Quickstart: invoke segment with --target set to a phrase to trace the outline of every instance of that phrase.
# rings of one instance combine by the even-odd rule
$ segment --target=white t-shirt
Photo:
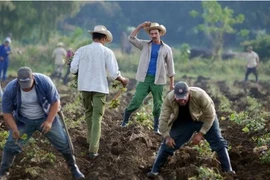
[[[259,58],[258,54],[253,51],[252,50],[249,54],[248,52],[247,59],[247,67],[249,68],[253,68],[257,66],[257,62],[256,59],[260,60],[259,59]]]
[[[38,119],[44,117],[45,113],[42,107],[39,105],[37,96],[35,86],[34,86],[31,91],[27,92],[21,90],[21,101],[20,114],[24,117],[28,119]]]

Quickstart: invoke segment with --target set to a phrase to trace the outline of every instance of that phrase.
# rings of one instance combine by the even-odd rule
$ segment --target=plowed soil
[[[100,156],[93,160],[88,159],[87,155],[88,145],[86,139],[86,124],[83,119],[81,123],[77,120],[83,116],[83,107],[79,108],[79,111],[73,112],[64,112],[67,118],[79,122],[74,127],[70,127],[69,131],[75,148],[75,153],[78,165],[88,180],[142,180],[147,179],[146,173],[150,170],[161,141],[161,136],[154,134],[153,131],[136,122],[125,128],[119,127],[122,117],[122,113],[132,96],[131,90],[135,88],[136,80],[131,80],[127,91],[120,97],[121,103],[117,109],[111,109],[107,108],[102,124],[102,134],[100,142]],[[270,164],[262,164],[260,161],[260,154],[255,154],[253,150],[256,144],[250,139],[255,133],[242,133],[242,127],[230,121],[227,114],[220,111],[220,100],[212,94],[209,94],[215,102],[218,115],[225,117],[225,120],[220,120],[220,124],[224,138],[228,141],[230,148],[229,152],[233,168],[236,172],[236,175],[232,176],[221,172],[219,161],[215,157],[211,158],[200,157],[199,153],[192,148],[187,146],[176,152],[174,156],[169,159],[157,179],[170,180],[185,180],[190,177],[198,175],[197,167],[204,166],[212,168],[217,172],[220,172],[224,179],[255,180],[263,180],[270,179]],[[8,177],[12,180],[24,179],[49,180],[67,180],[72,179],[69,171],[63,159],[59,153],[55,151],[51,145],[43,142],[44,138],[37,132],[34,136],[37,140],[37,146],[41,149],[56,155],[56,160],[53,164],[47,161],[40,161],[36,162],[28,158],[26,154],[32,151],[31,147],[26,147],[21,154],[18,155]],[[183,77],[189,84],[203,88],[207,91],[213,86],[218,87],[223,95],[225,95],[232,103],[232,109],[238,112],[244,110],[247,105],[244,99],[248,95],[257,98],[269,110],[269,106],[270,82],[260,82],[258,87],[251,83],[244,90],[241,82],[236,81],[232,87],[228,87],[224,81],[214,81],[208,78],[201,77],[195,78]],[[58,86],[59,91],[62,96],[61,102],[62,106],[72,103],[76,97],[75,90],[71,88]],[[36,167],[36,175],[27,171],[30,167]],[[109,100],[114,96],[113,92],[108,97]],[[7,130],[2,124],[1,131]],[[232,94],[232,88],[236,89]],[[266,126],[269,126],[269,118]]]

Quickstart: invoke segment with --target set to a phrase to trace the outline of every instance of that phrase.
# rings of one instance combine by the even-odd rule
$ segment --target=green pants
[[[97,153],[99,149],[99,144],[101,133],[101,121],[103,117],[105,111],[106,95],[106,94],[95,92],[89,92],[83,91],[82,94],[83,101],[83,105],[85,109],[85,115],[87,126],[87,134],[88,132],[87,140],[89,144],[89,152],[93,153]]]
[[[162,101],[163,93],[163,85],[156,85],[154,84],[155,78],[154,76],[148,75],[147,75],[144,82],[139,82],[136,87],[136,91],[129,105],[125,110],[131,113],[135,111],[142,105],[143,101],[147,95],[151,92],[153,97],[153,109],[152,113],[154,117],[155,118],[159,118],[161,110],[161,108],[163,100]]]

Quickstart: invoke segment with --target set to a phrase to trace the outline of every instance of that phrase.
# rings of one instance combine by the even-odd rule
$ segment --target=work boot
[[[126,127],[128,123],[129,119],[130,115],[131,117],[132,112],[127,112],[129,111],[125,110],[123,116],[123,120],[120,126],[122,127]]]
[[[149,177],[152,177],[157,176],[161,168],[165,163],[166,162],[168,157],[170,154],[162,150],[162,144],[161,147],[160,146],[159,151],[156,158],[151,170],[151,172],[147,173],[148,178]]]
[[[154,131],[156,134],[160,134],[159,129],[159,119],[160,118],[156,117],[154,119]]]
[[[2,154],[2,158],[0,172],[0,178],[2,178],[4,176],[9,174],[9,169],[12,165],[14,161],[15,157],[17,153],[13,153],[6,150],[4,150]]]
[[[85,179],[85,177],[80,171],[75,161],[75,157],[71,154],[62,154],[68,165],[68,167],[69,167],[73,177],[76,179]]]
[[[219,160],[221,164],[221,167],[224,172],[235,174],[235,170],[234,172],[233,169],[232,170],[230,159],[227,148],[223,147],[225,148],[220,149],[217,153]]]

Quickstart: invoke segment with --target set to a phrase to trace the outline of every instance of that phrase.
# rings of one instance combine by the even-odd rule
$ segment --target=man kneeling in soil
[[[14,161],[16,155],[21,152],[23,147],[31,136],[37,130],[41,132],[63,156],[67,163],[71,171],[72,175],[75,179],[84,179],[84,175],[82,174],[77,166],[69,144],[67,135],[60,122],[58,116],[56,116],[60,105],[60,98],[57,89],[49,77],[38,73],[32,73],[32,70],[28,67],[21,67],[18,71],[17,78],[8,83],[3,94],[2,107],[5,122],[10,129],[8,138],[3,151],[0,172],[0,179],[8,174],[9,169]]]
[[[163,104],[160,119],[160,131],[164,139],[160,147],[151,171],[146,175],[149,177],[157,176],[161,168],[166,161],[168,157],[173,155],[174,151],[180,148],[191,139],[191,142],[195,145],[199,144],[204,138],[208,141],[212,150],[216,151],[221,164],[222,170],[226,172],[236,173],[232,169],[229,156],[227,149],[227,141],[222,137],[213,101],[205,91],[198,87],[188,87],[187,83],[183,82],[179,82],[175,84],[175,89],[167,95]]]

